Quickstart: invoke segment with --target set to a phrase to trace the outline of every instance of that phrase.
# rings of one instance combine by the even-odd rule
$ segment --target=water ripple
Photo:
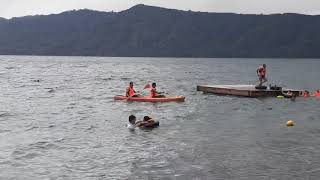
[[[2,61],[0,105],[0,166],[1,172],[0,179],[65,179],[280,179],[316,179],[320,175],[319,134],[319,100],[313,98],[307,99],[297,98],[295,102],[285,99],[280,100],[275,98],[257,99],[213,95],[196,92],[196,84],[234,84],[256,82],[254,69],[261,63],[268,62],[270,84],[280,80],[293,87],[314,90],[320,87],[318,80],[320,61],[308,60],[293,60],[253,59],[206,59],[110,58],[66,57],[1,56]],[[112,100],[115,94],[124,94],[129,81],[134,81],[135,89],[147,94],[142,88],[148,83],[157,82],[159,91],[165,91],[171,95],[183,95],[187,97],[184,103],[131,103]],[[133,132],[125,128],[130,114],[135,114],[140,121],[146,114],[160,121],[161,127],[149,130],[137,129]],[[290,119],[296,120],[296,127],[287,128],[285,122]],[[278,67],[286,67],[286,71]]]

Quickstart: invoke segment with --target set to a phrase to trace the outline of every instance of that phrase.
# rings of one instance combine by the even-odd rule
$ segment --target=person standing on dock
[[[257,70],[257,74],[259,78],[259,86],[260,86],[264,85],[262,84],[268,81],[266,77],[266,64],[262,64],[264,65],[258,67]]]

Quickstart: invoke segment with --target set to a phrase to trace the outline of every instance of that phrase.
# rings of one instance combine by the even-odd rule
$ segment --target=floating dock
[[[261,97],[275,97],[280,96],[284,93],[288,92],[288,90],[291,90],[292,92],[295,96],[299,96],[299,95],[301,91],[299,90],[287,89],[277,90],[270,90],[268,89],[264,90],[260,90],[255,88],[255,85],[201,85],[197,86],[197,91],[201,91],[207,93],[211,93],[223,95],[243,96],[244,97],[256,97],[254,98]]]

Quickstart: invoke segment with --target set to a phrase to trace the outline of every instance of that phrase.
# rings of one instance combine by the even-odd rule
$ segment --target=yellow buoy
[[[287,120],[287,126],[294,126],[294,121],[293,120],[289,120],[288,122]]]

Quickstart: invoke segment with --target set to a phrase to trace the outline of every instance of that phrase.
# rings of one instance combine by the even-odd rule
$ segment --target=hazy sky
[[[0,17],[10,18],[11,17],[39,14],[46,14],[57,13],[68,10],[77,9],[82,9],[84,8],[105,11],[121,11],[127,9],[136,4],[144,4],[178,9],[199,11],[222,12],[249,13],[259,14],[262,13],[266,14],[275,13],[291,12],[307,14],[320,14],[320,0],[0,0]]]

